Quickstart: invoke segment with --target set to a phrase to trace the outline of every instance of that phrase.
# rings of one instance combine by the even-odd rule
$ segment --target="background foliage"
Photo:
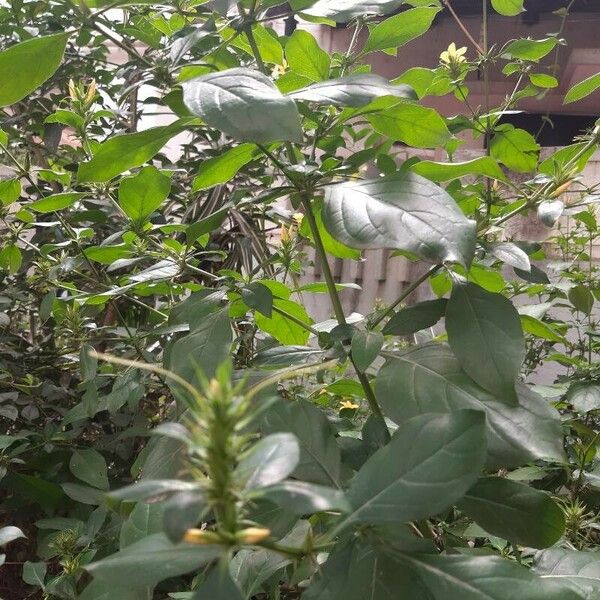
[[[534,136],[499,120],[521,101],[558,84],[552,70],[538,63],[565,41],[558,38],[508,40],[500,47],[469,39],[469,49],[449,46],[436,69],[413,68],[392,82],[370,73],[370,52],[402,53],[402,45],[426,32],[449,1],[393,0],[333,2],[302,0],[135,2],[13,0],[0,6],[0,103],[1,107],[0,373],[2,544],[8,546],[0,574],[4,598],[98,599],[331,599],[593,599],[600,591],[597,520],[600,474],[597,458],[600,381],[596,303],[600,298],[600,279],[591,254],[599,232],[594,208],[599,196],[579,176],[599,143],[597,127],[543,160]],[[398,300],[357,321],[345,316],[326,256],[360,259],[360,249],[389,248],[426,266]],[[271,28],[271,19],[293,13],[326,26],[347,22],[355,34],[346,53],[327,53],[307,30],[282,35]],[[568,214],[572,224],[547,245],[512,238],[506,224],[523,213],[535,213],[549,227]],[[499,68],[515,87],[501,106],[471,106],[468,82]],[[429,95],[448,94],[464,102],[464,114],[446,118],[420,102]],[[315,324],[302,305],[307,294],[325,294],[336,318]],[[398,142],[418,149],[443,148],[445,161],[397,160]],[[464,163],[452,158],[466,137],[486,138],[486,155]],[[523,0],[483,0],[485,33],[490,11],[513,17],[523,10]],[[322,264],[325,282],[301,284],[310,244]],[[549,363],[560,365],[557,381],[533,388],[526,379]],[[564,102],[575,102],[600,88],[599,75],[572,87]],[[436,299],[406,305],[411,292],[429,284]],[[145,129],[139,125],[154,112],[173,115],[166,125]],[[554,247],[561,255],[544,271],[537,266]]]

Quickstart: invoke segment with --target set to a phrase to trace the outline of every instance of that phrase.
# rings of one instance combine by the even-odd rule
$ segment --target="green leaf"
[[[346,523],[395,524],[423,518],[440,512],[462,497],[479,477],[485,458],[485,417],[482,412],[466,410],[443,415],[429,414],[413,418],[400,425],[389,443],[370,457],[353,479],[347,496],[354,511],[346,518]]]
[[[278,402],[266,413],[263,423],[263,428],[268,432],[290,432],[295,435],[300,445],[300,463],[292,475],[297,479],[329,486],[340,487],[341,457],[339,447],[336,442],[334,433],[326,415],[318,408],[304,399],[293,403]]]
[[[373,362],[377,357],[384,343],[384,337],[380,332],[367,330],[359,330],[352,337],[351,346],[352,360],[357,369],[364,372]]]
[[[393,12],[403,4],[405,0],[346,0],[340,3],[329,0],[319,0],[308,10],[302,12],[308,15],[327,18],[338,23],[345,23],[356,17],[366,15],[384,15]]]
[[[213,568],[206,579],[197,589],[190,600],[246,600],[238,586],[231,576],[228,570],[222,569],[218,567]]]
[[[324,105],[331,105],[343,107],[359,107],[368,104],[376,98],[388,96],[411,99],[415,97],[413,89],[409,86],[400,84],[396,85],[390,83],[387,79],[375,74],[356,74],[340,78],[317,83],[288,94],[293,99],[306,101]]]
[[[223,309],[206,316],[197,327],[187,335],[179,339],[172,345],[168,354],[168,368],[190,383],[198,382],[197,375],[199,371],[205,377],[211,379],[220,364],[229,356],[232,339],[231,325],[227,309]],[[169,383],[173,389],[179,389],[177,383]]]
[[[313,81],[317,82],[325,79],[329,76],[330,62],[329,54],[320,48],[314,37],[308,32],[297,28],[285,44],[285,51],[288,65],[291,70]]]
[[[521,129],[516,129],[511,125],[502,125],[497,130],[490,143],[490,150],[492,157],[499,161],[507,167],[517,172],[528,173],[535,170],[539,159],[540,147],[532,135]]]
[[[435,148],[445,146],[452,137],[443,118],[433,109],[415,104],[397,103],[387,107],[380,111],[367,115],[367,118],[377,132],[387,136],[391,139],[403,142],[408,145],[418,148]]]
[[[272,290],[258,282],[254,282],[249,284],[241,290],[241,294],[244,301],[248,307],[256,310],[268,318],[272,318],[273,296]]]
[[[289,480],[262,489],[259,495],[282,507],[292,511],[297,515],[301,516],[326,511],[350,512],[350,507],[343,491],[338,489],[305,482]]]
[[[600,88],[600,72],[574,85],[567,93],[564,100],[564,104],[572,103],[580,100],[588,96]]]
[[[69,466],[70,470],[77,478],[94,487],[103,490],[107,490],[109,486],[107,474],[107,465],[103,456],[98,451],[91,449],[75,450],[71,456]]]
[[[595,598],[600,592],[600,554],[596,552],[558,548],[552,548],[537,553],[534,559],[533,572],[547,580],[571,584],[572,588],[581,593],[583,598]]]
[[[574,593],[567,587],[534,575],[531,570],[515,562],[494,556],[441,556],[422,554],[407,555],[403,554],[401,561],[412,568],[420,581],[427,589],[429,593],[427,597],[433,600],[568,600],[582,600],[581,596]]]
[[[471,261],[474,250],[475,224],[466,218],[453,199],[440,187],[416,174],[408,172],[400,172],[383,178],[358,182],[350,181],[326,187],[323,220],[331,235],[348,246],[365,249],[392,248],[412,253],[432,262],[456,261],[468,265]]]
[[[164,503],[164,512],[162,525],[166,534],[171,541],[176,543],[182,540],[187,530],[196,527],[203,513],[206,509],[207,505],[204,493],[200,490],[193,491],[184,491],[175,494]],[[147,504],[143,506],[153,506]]]
[[[360,250],[346,246],[334,238],[325,227],[323,221],[323,203],[321,199],[314,199],[311,203],[311,207],[324,248],[327,254],[339,258],[348,258],[354,260],[359,260],[361,255]],[[310,226],[307,219],[303,219],[299,231],[300,234],[314,243],[314,240]],[[326,284],[324,292],[329,292]]]
[[[586,285],[580,284],[569,289],[568,296],[569,300],[576,310],[581,312],[587,315],[591,314],[594,303],[594,297],[592,293]]]
[[[71,499],[83,504],[92,505],[101,505],[104,500],[104,493],[99,489],[75,483],[63,483],[61,486],[65,494]]]
[[[388,335],[400,335],[405,336],[433,326],[444,316],[446,310],[447,300],[442,298],[442,299],[431,300],[418,303],[407,307],[395,313],[386,324],[383,329],[383,334]]]
[[[586,414],[593,411],[600,410],[600,384],[586,381],[572,383],[568,391],[566,397],[566,401],[570,403],[579,414]]]
[[[3,546],[17,539],[26,538],[25,534],[18,527],[10,526],[6,526],[1,528],[0,529],[0,546]]]
[[[4,206],[8,206],[17,200],[18,200],[21,194],[21,184],[18,178],[6,179],[0,180],[0,203]]]
[[[446,327],[449,343],[464,370],[475,382],[501,399],[511,403],[515,398],[514,388],[525,354],[525,343],[518,313],[510,301],[500,294],[491,293],[472,283],[454,285],[446,311]]]
[[[234,477],[238,485],[247,490],[262,488],[279,482],[289,476],[297,467],[300,457],[300,448],[296,437],[290,433],[274,433],[264,438],[252,447],[247,454],[242,458],[235,471]]]
[[[545,89],[557,88],[559,83],[556,77],[547,74],[541,73],[537,73],[535,74],[530,74],[529,78],[532,84],[538,87]]]
[[[128,486],[110,492],[109,497],[118,501],[137,502],[150,499],[170,493],[185,491],[193,491],[199,488],[197,483],[174,479],[172,480],[163,479],[159,480],[149,479],[145,479]]]
[[[244,143],[229,149],[220,154],[201,163],[192,185],[192,190],[197,191],[208,189],[216,185],[230,181],[239,171],[241,168],[253,160],[257,151],[256,144]]]
[[[132,253],[130,247],[124,244],[113,246],[109,245],[105,246],[91,246],[84,249],[83,253],[89,260],[103,264],[109,265],[113,263],[117,260],[130,257]]]
[[[502,15],[507,16],[516,16],[524,11],[524,0],[491,0],[492,6],[496,12]]]
[[[537,548],[546,548],[556,543],[565,531],[565,518],[562,510],[547,493],[517,482],[497,477],[483,477],[472,487],[458,504],[458,508],[479,524],[488,533],[506,539],[512,543]]]
[[[528,272],[531,271],[531,264],[528,255],[520,247],[513,243],[509,242],[500,242],[491,244],[486,247],[496,258],[511,266]]]
[[[535,62],[539,61],[553,50],[558,42],[557,38],[551,37],[539,40],[527,39],[515,40],[508,44],[504,50],[504,54],[506,54],[513,58]]]
[[[89,194],[78,192],[66,192],[49,196],[34,202],[28,205],[29,208],[38,212],[47,213],[57,211],[68,207]]]
[[[395,15],[372,27],[363,52],[366,53],[378,51],[392,51],[388,53],[395,54],[397,48],[420,36],[429,30],[436,15],[440,12],[441,8],[422,7],[407,10]]]
[[[22,252],[16,244],[9,244],[0,250],[0,267],[12,274],[16,273],[20,268],[22,264]]]
[[[466,162],[444,163],[429,161],[420,161],[411,166],[412,171],[434,182],[439,182],[451,180],[466,176],[475,175],[479,175],[489,177],[501,181],[506,181],[506,177],[496,161],[492,157],[484,156]]]
[[[122,526],[119,537],[120,550],[127,547],[153,534],[161,533],[163,529],[163,524],[164,502],[144,503],[140,502],[135,506]]]
[[[105,182],[125,171],[140,166],[155,156],[170,139],[185,129],[193,121],[189,119],[181,119],[169,125],[152,128],[140,132],[115,136],[110,138],[98,146],[91,160],[79,165],[77,177],[79,183],[100,182]]]
[[[45,585],[44,583],[47,570],[47,566],[45,562],[35,562],[26,561],[23,566],[23,573],[22,578],[25,583],[44,589]]]
[[[53,75],[61,63],[69,35],[65,33],[61,33],[53,35],[38,37],[37,36],[12,46],[0,53],[0,80],[2,84],[0,91],[0,107],[9,106],[21,100],[39,87]]]
[[[230,209],[230,205],[227,205],[202,219],[188,226],[186,230],[186,240],[188,244],[192,244],[201,236],[212,232],[221,226],[228,214]]]
[[[293,100],[281,94],[268,77],[257,71],[244,68],[235,68],[203,76],[183,82],[184,102],[192,113],[200,117],[209,125],[237,139],[262,143],[282,140],[286,141],[301,142],[303,137],[299,113]]]
[[[564,337],[560,335],[557,331],[548,324],[530,315],[524,314],[520,316],[523,331],[539,338],[554,342],[563,343],[565,342]]]
[[[133,176],[122,179],[118,190],[118,203],[127,216],[134,222],[142,223],[160,206],[170,193],[171,187],[171,178],[153,166],[146,166]]]
[[[185,574],[219,557],[223,551],[219,546],[207,545],[172,544],[164,534],[154,534],[140,540],[113,554],[99,561],[90,564],[85,567],[95,579],[102,579],[114,586],[135,587],[153,586],[165,579]]]
[[[542,398],[524,385],[517,383],[518,405],[512,405],[496,398],[478,386],[462,372],[458,362],[446,345],[432,343],[417,346],[393,355],[380,370],[375,380],[375,393],[386,415],[398,423],[425,413],[443,413],[468,408],[486,411],[488,456],[486,465],[491,469],[502,467],[516,467],[535,460],[543,460],[561,463],[565,460],[563,445],[562,425],[558,412]]]
[[[259,312],[255,316],[256,325],[262,331],[272,336],[278,341],[283,344],[290,345],[305,345],[310,334],[308,330],[296,322],[297,320],[308,325],[312,325],[312,320],[302,305],[294,301],[280,298],[274,298],[273,303],[273,312],[270,318]],[[283,311],[295,319],[293,320],[278,312],[277,309]]]

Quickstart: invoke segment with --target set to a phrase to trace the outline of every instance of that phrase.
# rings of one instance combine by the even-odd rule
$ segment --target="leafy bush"
[[[600,298],[600,279],[591,255],[599,233],[593,206],[599,196],[579,177],[600,141],[598,127],[543,160],[535,137],[500,120],[521,101],[558,84],[540,61],[565,43],[557,36],[487,46],[487,11],[516,16],[523,8],[523,0],[485,0],[482,43],[469,37],[469,49],[450,46],[435,69],[413,68],[392,82],[371,73],[367,62],[372,51],[393,52],[426,31],[450,1],[396,0],[334,2],[303,0],[136,2],[13,1],[0,8],[0,24],[6,48],[0,54],[2,200],[0,394],[3,508],[6,525],[0,532],[10,557],[2,567],[7,596],[92,600],[297,598],[327,600],[374,598],[567,600],[597,597],[600,587],[597,523],[600,472],[596,456],[600,402],[599,346],[594,305]],[[361,250],[385,248],[426,266],[395,302],[359,319],[345,315],[340,298],[346,284],[334,280],[327,256],[358,260]],[[325,26],[348,22],[354,33],[346,53],[327,53],[307,30],[280,36],[270,20],[295,13]],[[535,211],[542,222],[552,226],[565,211],[576,224],[547,245],[512,238],[507,223]],[[490,70],[500,67],[514,90],[499,106],[471,106],[468,86],[478,72],[487,86]],[[446,119],[420,101],[450,94],[464,103],[464,114]],[[330,300],[335,319],[315,324],[303,305],[308,293]],[[444,148],[448,160],[398,160],[398,142],[415,149]],[[486,155],[464,163],[454,159],[467,136],[485,140]],[[532,386],[525,380],[550,363],[562,368],[554,385]],[[565,100],[577,101],[598,89],[597,75],[573,87]],[[303,282],[311,245],[325,281]],[[413,291],[430,284],[435,299],[406,305]],[[552,279],[537,265],[557,249]],[[157,111],[168,118],[158,126],[140,128]],[[379,174],[366,178],[368,164]]]

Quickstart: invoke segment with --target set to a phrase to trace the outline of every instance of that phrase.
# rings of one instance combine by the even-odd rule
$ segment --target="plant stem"
[[[371,322],[370,328],[373,329],[383,321],[386,317],[390,315],[397,306],[412,293],[423,283],[443,267],[439,264],[433,266],[425,273],[404,290],[401,294],[384,312]]]
[[[479,53],[479,54],[483,54],[483,51],[481,47],[475,40],[465,26],[462,21],[454,10],[449,0],[442,0],[444,4],[451,14],[454,19],[461,30]]]

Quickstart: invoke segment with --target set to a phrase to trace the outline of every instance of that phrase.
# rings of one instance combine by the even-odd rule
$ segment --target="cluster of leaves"
[[[0,354],[1,475],[3,527],[0,540],[12,554],[2,570],[15,598],[38,592],[40,597],[89,600],[301,598],[327,600],[374,598],[592,600],[600,591],[596,517],[600,505],[598,460],[600,373],[594,304],[600,299],[600,276],[591,256],[599,233],[593,206],[600,196],[580,176],[600,140],[598,127],[542,161],[536,137],[501,120],[522,101],[559,85],[554,72],[540,62],[565,42],[557,37],[518,39],[487,47],[488,11],[514,17],[524,9],[521,0],[483,0],[483,43],[442,52],[438,68],[413,67],[391,82],[370,72],[368,61],[374,51],[391,54],[426,31],[451,1],[184,0],[173,2],[83,0],[13,1],[0,8],[0,25],[7,47],[0,54],[1,155]],[[327,257],[358,260],[362,249],[385,249],[427,266],[396,301],[365,316],[346,314]],[[302,27],[285,37],[271,27],[272,18],[294,16],[325,26],[348,22],[354,33],[347,52],[329,54]],[[566,213],[577,225],[559,233],[551,247],[511,238],[506,223],[527,213],[551,227]],[[468,86],[477,73],[486,86],[491,69],[501,69],[514,91],[498,106],[471,106]],[[306,294],[325,294],[335,318],[315,324],[302,304]],[[465,104],[464,114],[446,118],[420,101],[450,93]],[[398,160],[398,142],[416,149],[443,148],[446,161]],[[313,245],[325,281],[301,284],[307,245]],[[485,141],[486,155],[465,163],[454,158],[468,136]],[[527,380],[550,363],[563,369],[554,385],[531,386]],[[578,101],[600,87],[599,75],[572,87],[564,101]],[[552,279],[537,265],[553,247],[562,253]],[[406,306],[408,295],[428,283],[437,298]],[[166,117],[163,125],[141,128],[154,111]],[[378,177],[364,178],[367,164],[378,170]]]

